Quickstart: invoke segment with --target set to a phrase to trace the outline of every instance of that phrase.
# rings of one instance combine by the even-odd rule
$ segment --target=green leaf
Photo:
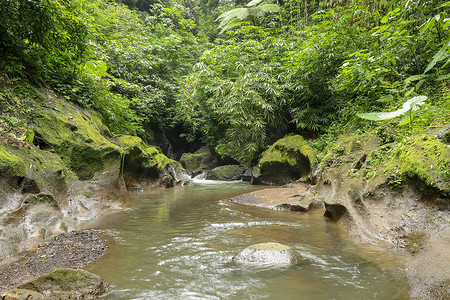
[[[398,125],[399,126],[403,126],[408,124],[412,122],[413,118],[416,113],[417,112],[410,112],[410,113],[405,115],[402,119]]]
[[[415,86],[415,90],[418,91],[421,87],[425,81],[424,79],[420,80]]]
[[[266,0],[253,0],[251,1],[244,6],[249,7],[250,7],[258,5],[264,1]]]
[[[434,55],[432,60],[428,65],[424,72],[424,74],[426,73],[435,66],[438,62],[443,60],[447,57],[447,53],[445,52],[450,45],[450,40],[447,44],[443,44],[445,45]]]
[[[445,74],[447,75],[442,75],[437,78],[436,81],[440,81],[449,79],[450,78],[450,74]]]
[[[383,24],[387,23],[388,21],[388,16],[384,16],[381,20],[380,22]]]
[[[18,119],[14,117],[10,117],[8,120],[12,126],[16,126],[19,122],[19,121]]]
[[[386,95],[381,97],[376,101],[382,103],[387,103],[391,102],[394,98],[390,93],[389,95]]]
[[[412,76],[411,76],[405,79],[404,83],[406,84],[404,85],[408,85],[412,82],[423,79],[425,77],[429,75],[414,75]]]
[[[88,61],[85,65],[84,67],[87,72],[94,75],[94,76],[101,77],[106,76],[107,74],[107,66],[106,62],[98,60],[99,61]]]
[[[428,22],[426,23],[421,32],[422,34],[428,30],[429,29],[430,29],[434,26],[436,19],[434,18],[430,18]]]

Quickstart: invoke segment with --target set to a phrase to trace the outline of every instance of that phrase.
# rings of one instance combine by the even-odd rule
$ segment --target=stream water
[[[128,210],[104,218],[89,226],[95,228],[109,240],[109,249],[106,255],[89,267],[88,270],[101,276],[111,284],[111,292],[104,299],[310,299],[408,299],[407,283],[398,254],[350,239],[331,222],[326,222],[322,216],[323,212],[311,213],[301,213],[274,211],[267,209],[243,206],[229,202],[231,197],[257,188],[244,183],[233,183],[200,184],[190,187],[180,187],[135,194]],[[294,267],[264,268],[248,265],[240,265],[232,262],[232,256],[249,245],[269,241],[285,244],[299,251],[304,258],[302,263]]]

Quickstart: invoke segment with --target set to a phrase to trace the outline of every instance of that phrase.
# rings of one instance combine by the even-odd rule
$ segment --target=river
[[[240,182],[210,184],[206,182],[190,187],[181,187],[134,194],[129,209],[103,218],[86,226],[95,229],[108,240],[109,249],[106,255],[90,266],[88,270],[103,277],[111,286],[111,291],[103,299],[283,299],[408,299],[408,286],[401,262],[401,254],[350,239],[333,223],[325,221],[320,211],[309,213],[286,212],[243,206],[230,202],[228,198],[259,188]],[[232,256],[249,245],[269,241],[285,244],[299,251],[304,258],[303,262],[293,267],[261,267],[232,263]]]

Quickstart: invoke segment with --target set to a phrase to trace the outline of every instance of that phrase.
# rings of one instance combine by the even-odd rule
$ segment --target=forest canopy
[[[409,99],[420,96],[428,99],[414,113],[414,121],[399,129],[408,132],[419,132],[431,125],[445,122],[449,115],[450,53],[450,1],[428,0],[367,1],[363,0],[289,1],[253,0],[249,2],[206,0],[183,1],[123,0],[0,0],[0,75],[3,82],[26,80],[34,84],[51,86],[69,101],[99,111],[112,132],[137,134],[150,143],[154,143],[154,133],[166,135],[171,143],[188,143],[208,146],[219,154],[245,164],[253,164],[268,146],[285,135],[300,134],[312,140],[319,151],[344,131],[366,130],[378,124],[358,117],[360,113],[396,111]],[[18,100],[1,93],[8,105],[20,107]],[[391,120],[393,127],[402,123],[401,118]],[[1,118],[9,118],[4,104]]]

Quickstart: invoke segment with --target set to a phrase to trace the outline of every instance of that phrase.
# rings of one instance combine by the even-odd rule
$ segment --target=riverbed
[[[260,188],[241,182],[198,182],[195,186],[174,188],[133,194],[129,209],[86,224],[86,228],[93,228],[108,241],[109,249],[106,255],[86,269],[99,275],[111,284],[111,291],[102,299],[305,299],[408,299],[408,284],[403,268],[401,252],[378,247],[351,239],[333,223],[325,220],[321,210],[307,213],[278,211],[241,205],[231,202],[229,198]],[[232,262],[232,257],[247,246],[262,242],[276,242],[285,244],[298,251],[304,258],[300,264],[292,267],[279,267],[243,265]]]

